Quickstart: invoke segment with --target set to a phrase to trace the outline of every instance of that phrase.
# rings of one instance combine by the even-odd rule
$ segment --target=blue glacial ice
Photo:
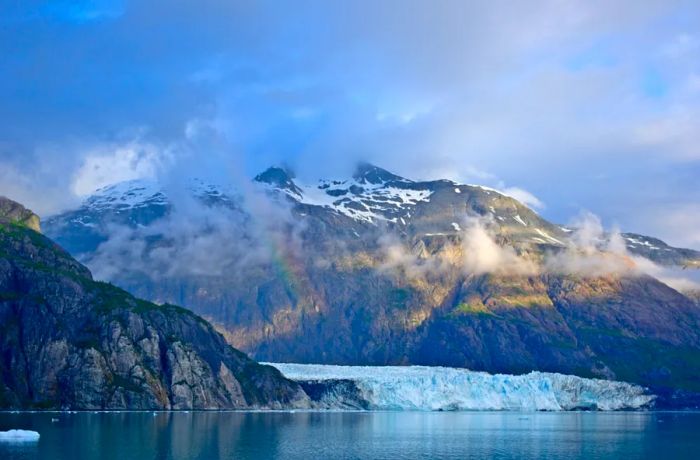
[[[26,430],[17,429],[13,429],[8,431],[0,431],[0,442],[35,442],[39,440],[40,436],[39,432]]]
[[[534,372],[522,375],[491,374],[455,368],[415,366],[347,366],[280,363],[266,363],[277,368],[288,378],[299,382],[320,408],[331,409],[408,410],[516,410],[527,411],[596,410],[619,410],[640,409],[650,407],[656,397],[640,386],[623,382],[585,378],[554,373]]]

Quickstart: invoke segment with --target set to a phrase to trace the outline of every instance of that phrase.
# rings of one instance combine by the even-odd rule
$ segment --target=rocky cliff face
[[[136,298],[113,285],[94,281],[89,271],[46,237],[37,232],[38,218],[19,205],[3,198],[0,202],[0,408],[57,409],[207,409],[306,407],[308,399],[297,384],[283,378],[276,369],[258,364],[230,346],[206,321],[186,310],[172,305],[159,306]]]
[[[25,226],[37,232],[41,232],[40,225],[40,220],[38,216],[20,204],[1,196],[0,197],[0,223],[7,224],[12,224],[12,223]]]
[[[226,208],[237,216],[223,227],[226,242],[194,253],[167,216],[173,211],[161,191],[139,200],[113,197],[114,191],[104,190],[90,200],[101,203],[119,203],[119,212],[91,204],[48,221],[49,232],[94,268],[116,263],[121,269],[110,280],[146,298],[185,304],[216,323],[233,345],[265,361],[340,364],[411,364],[442,365],[505,373],[539,370],[642,383],[667,396],[677,391],[700,392],[700,310],[695,302],[656,279],[636,272],[633,258],[648,252],[669,253],[676,248],[662,247],[637,235],[621,235],[622,247],[616,254],[605,248],[577,248],[573,230],[551,223],[513,198],[488,188],[445,181],[414,182],[370,165],[362,165],[352,178],[306,185],[281,168],[272,168],[256,178],[258,188],[289,213],[272,228],[255,222],[262,205],[210,192],[204,195],[207,209]],[[185,254],[194,267],[197,254],[222,263],[217,271],[169,270],[177,256]],[[130,248],[130,265],[119,263],[118,253],[105,250],[112,240]],[[197,235],[210,233],[218,222],[211,219]],[[489,231],[467,228],[475,217]],[[695,255],[688,250],[679,256],[686,262]],[[229,250],[237,254],[227,261],[221,257]],[[120,221],[120,232],[111,231],[113,222]],[[265,247],[266,257],[252,258]],[[166,216],[152,220],[156,210]],[[84,244],[92,238],[106,243]],[[168,253],[168,263],[158,256]]]

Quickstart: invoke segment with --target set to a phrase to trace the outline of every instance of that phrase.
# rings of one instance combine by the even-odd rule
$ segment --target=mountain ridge
[[[414,205],[421,201],[427,201],[435,189],[453,189],[457,195],[462,193],[462,188],[481,191],[485,194],[499,197],[513,206],[517,210],[509,215],[494,215],[495,220],[508,221],[527,227],[531,223],[552,229],[558,235],[540,234],[535,229],[531,236],[533,242],[563,246],[559,238],[564,238],[576,229],[544,221],[537,213],[502,191],[481,185],[461,184],[449,180],[413,181],[394,174],[368,163],[361,163],[349,179],[321,179],[314,185],[301,183],[303,187],[314,192],[313,197],[304,197],[304,191],[295,181],[295,174],[285,167],[272,166],[254,177],[252,182],[266,185],[284,193],[300,204],[322,206],[357,220],[373,223],[383,221],[400,225],[400,209],[378,210],[368,214],[368,204],[372,203],[371,198],[386,203],[396,203],[399,208],[403,205]],[[155,181],[137,179],[103,187],[87,198],[79,208],[47,217],[48,232],[59,239],[65,237],[54,228],[68,223],[66,218],[81,212],[86,214],[104,211],[119,213],[127,212],[133,207],[148,208],[148,212],[141,216],[137,215],[130,224],[147,225],[169,213],[170,205],[166,190]],[[622,233],[627,249],[633,254],[642,256],[662,265],[691,268],[700,267],[700,251],[672,246],[657,238],[632,232]],[[210,202],[240,199],[235,189],[210,184],[194,178],[186,188],[193,196]],[[418,191],[414,196],[399,196],[386,192],[368,199],[362,185],[398,185],[404,189]],[[490,205],[471,203],[480,212],[496,214]],[[451,233],[458,222],[451,222],[448,228],[435,229],[431,234]],[[92,227],[94,222],[75,220],[74,224]],[[525,222],[517,209],[525,209],[528,215]],[[354,193],[359,198],[351,201],[345,197]],[[65,244],[72,248],[74,244]]]
[[[696,302],[639,270],[638,256],[672,252],[664,246],[649,247],[631,234],[608,234],[594,226],[575,230],[549,222],[516,200],[489,188],[438,181],[414,182],[369,165],[353,177],[308,185],[280,167],[259,175],[256,196],[230,200],[223,208],[208,202],[195,223],[185,215],[176,220],[177,205],[150,225],[142,210],[109,214],[108,219],[121,219],[119,247],[109,247],[110,231],[101,236],[106,239],[81,253],[88,265],[108,262],[121,268],[112,281],[146,298],[190,305],[196,312],[215,322],[232,344],[261,360],[331,364],[393,365],[415,364],[463,367],[490,372],[525,373],[534,370],[629,381],[649,386],[668,396],[680,391],[700,392],[700,343],[697,331],[700,314]],[[94,218],[95,229],[108,229],[102,216],[79,210],[45,224],[58,240],[76,254],[89,237],[84,226],[70,224],[72,218]],[[207,271],[207,264],[225,257],[217,271]],[[133,250],[122,262],[118,255],[126,246]],[[192,270],[202,256],[205,270]],[[268,213],[271,202],[280,212]]]

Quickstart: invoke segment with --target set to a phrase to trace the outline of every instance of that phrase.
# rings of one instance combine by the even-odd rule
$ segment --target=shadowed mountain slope
[[[38,218],[16,203],[0,196],[0,409],[217,409],[306,407],[308,399],[297,384],[283,378],[276,369],[258,364],[230,346],[205,320],[182,308],[171,305],[158,305],[138,299],[111,284],[94,281],[89,271],[53,242],[37,232]]]

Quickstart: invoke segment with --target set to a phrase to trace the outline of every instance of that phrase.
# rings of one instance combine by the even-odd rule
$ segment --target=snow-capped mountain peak
[[[386,221],[394,223],[405,222],[414,206],[422,202],[428,202],[433,191],[426,187],[377,167],[366,163],[360,165],[350,179],[321,179],[315,184],[307,184],[299,180],[295,180],[293,174],[283,168],[273,167],[258,175],[255,180],[287,195],[297,203],[312,206],[320,206],[356,220],[371,223]]]
[[[479,185],[460,184],[449,180],[413,181],[367,163],[360,165],[351,176],[337,179],[324,179],[308,182],[298,178],[286,167],[271,167],[255,177],[254,182],[265,192],[289,200],[299,219],[323,219],[355,238],[361,238],[363,226],[389,225],[402,235],[439,241],[445,238],[461,237],[467,216],[480,216],[510,245],[551,247],[562,248],[570,245],[572,229],[551,224],[525,205],[497,190]],[[235,187],[218,185],[196,178],[162,184],[154,180],[142,179],[126,181],[101,188],[85,200],[81,207],[46,220],[47,228],[71,228],[70,234],[78,234],[86,229],[97,232],[106,222],[136,226],[147,225],[165,216],[184,199],[193,198],[208,206],[237,207],[242,196]],[[696,251],[673,248],[658,240],[634,234],[623,234],[625,244],[631,253],[641,255],[664,265],[695,267],[700,257]]]
[[[182,188],[187,194],[195,198],[204,199],[217,199],[226,200],[235,193],[235,189],[210,183],[198,178],[190,178],[184,186],[180,184],[167,186],[153,179],[137,179],[125,181],[106,186],[99,189],[85,199],[82,206],[96,211],[110,209],[123,210],[153,206],[168,206],[173,190]]]
[[[136,179],[117,183],[103,187],[97,190],[85,200],[84,206],[94,209],[115,208],[130,208],[146,206],[156,204],[165,204],[166,198],[160,185],[156,181],[144,179]]]
[[[356,182],[364,184],[385,184],[391,182],[400,182],[409,183],[414,182],[394,174],[384,169],[368,163],[360,163],[357,167],[352,177]]]

